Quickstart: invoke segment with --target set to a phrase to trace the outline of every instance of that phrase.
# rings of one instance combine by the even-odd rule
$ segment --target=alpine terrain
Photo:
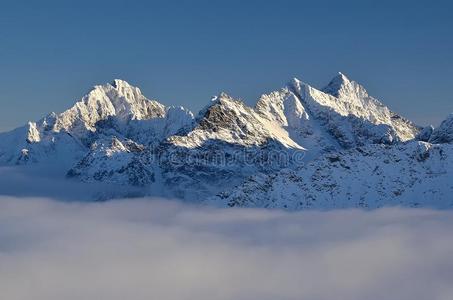
[[[437,128],[430,126],[422,128],[392,111],[378,100],[369,95],[363,86],[340,73],[325,87],[319,90],[295,78],[282,88],[261,96],[253,108],[223,92],[216,96],[196,115],[182,107],[165,106],[157,101],[146,98],[139,89],[122,80],[115,80],[109,84],[96,86],[69,109],[61,113],[51,113],[36,122],[28,122],[25,126],[0,134],[0,165],[22,169],[39,177],[44,170],[56,170],[51,175],[66,181],[117,187],[102,194],[94,193],[89,197],[93,200],[103,200],[116,197],[153,195],[162,197],[177,198],[218,206],[235,206],[281,208],[292,210],[315,208],[324,209],[356,207],[371,208],[396,205],[445,208],[453,206],[453,113]]]

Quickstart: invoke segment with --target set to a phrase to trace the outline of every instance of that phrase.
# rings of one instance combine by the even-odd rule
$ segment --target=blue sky
[[[183,105],[196,111],[206,104],[212,95],[225,91],[251,104],[263,93],[280,88],[293,76],[319,87],[324,86],[339,70],[365,86],[370,93],[398,112],[422,125],[429,123],[437,124],[453,110],[453,5],[445,1],[250,1],[118,1],[0,1],[0,131],[10,129],[31,120],[35,120],[51,111],[59,112],[70,106],[94,85],[120,78],[140,87],[146,96],[157,99],[163,103]]]

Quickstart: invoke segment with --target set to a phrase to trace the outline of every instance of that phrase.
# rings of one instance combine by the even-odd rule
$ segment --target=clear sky
[[[370,93],[398,112],[422,125],[429,123],[437,124],[453,110],[453,5],[446,1],[229,1],[122,1],[118,0],[100,1],[14,1],[0,0],[0,132],[23,124],[28,120],[36,120],[50,111],[60,112],[69,107],[94,85],[109,82],[115,78],[120,78],[140,87],[145,95],[166,104],[183,105],[196,111],[207,103],[212,95],[225,91],[253,105],[260,94],[279,88],[294,76],[317,87],[323,87],[339,70],[364,85]]]

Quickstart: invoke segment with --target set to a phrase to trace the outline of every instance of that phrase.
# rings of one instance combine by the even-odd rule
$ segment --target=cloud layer
[[[273,299],[331,299],[366,300],[397,299],[401,300],[432,299],[453,299],[453,262],[451,258],[453,251],[453,213],[414,209],[383,209],[367,212],[354,210],[326,212],[306,212],[290,213],[279,211],[240,209],[211,209],[152,199],[136,200],[121,200],[102,203],[69,203],[40,199],[0,197],[0,291],[3,299],[67,300],[94,299],[157,299],[162,300]]]

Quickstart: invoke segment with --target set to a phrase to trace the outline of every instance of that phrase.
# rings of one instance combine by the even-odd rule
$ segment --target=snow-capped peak
[[[325,92],[325,93],[338,97],[341,89],[350,84],[351,84],[351,80],[344,75],[343,73],[339,72],[338,71],[338,75],[333,78],[329,83],[329,84],[321,90]]]
[[[339,71],[338,75],[333,78],[326,87],[323,88],[322,91],[337,98],[347,99],[353,104],[358,104],[356,99],[360,99],[369,97],[368,93],[364,87],[358,83],[350,79]]]
[[[138,90],[140,89],[136,87],[134,87],[127,82],[127,81],[120,79],[114,79],[111,83],[112,86],[117,89],[126,88],[134,88]]]
[[[253,108],[246,105],[243,101],[233,98],[226,93],[222,92],[202,110],[198,114],[195,127],[184,136],[177,136],[171,137],[169,141],[175,145],[190,148],[199,147],[209,140],[215,140],[225,142],[230,144],[246,146],[257,146],[262,145],[271,140],[276,140],[286,147],[297,149],[303,148],[295,142],[288,136],[288,132],[258,111]]]
[[[128,107],[130,111],[126,112],[133,115],[133,118],[140,119],[146,119],[147,114],[146,107],[151,102],[158,106],[162,106],[158,102],[151,100],[147,99],[142,93],[140,89],[131,85],[127,82],[123,80],[119,79],[115,79],[111,84],[111,85],[120,97],[118,102],[112,104],[118,104],[117,106],[125,105],[126,102]],[[123,107],[116,107],[119,113]],[[106,93],[110,92],[108,87]],[[101,87],[102,88],[107,88],[105,86]]]
[[[140,120],[158,116],[162,117],[164,114],[165,107],[157,101],[148,99],[144,96],[139,88],[131,85],[127,82],[123,80],[119,79],[115,79],[111,84],[117,93],[117,95],[113,95],[112,102],[116,109],[116,114],[119,115],[125,110],[125,114],[130,116],[132,119],[136,119]],[[108,89],[106,93],[109,93]]]
[[[358,144],[367,143],[366,141],[392,143],[396,141],[404,141],[413,139],[419,128],[410,122],[389,110],[388,108],[376,99],[368,95],[367,91],[358,83],[347,78],[343,73],[339,73],[324,89],[319,90],[299,80],[295,79],[290,83],[289,87],[299,98],[306,109],[316,118],[321,120],[335,137],[340,140],[342,145],[348,147],[354,146]]]
[[[233,107],[241,106],[245,106],[245,105],[242,101],[234,99],[225,92],[221,92],[217,95],[211,97],[211,101],[203,108],[199,111],[197,118],[197,120],[202,120],[205,116],[211,110],[215,107],[220,107],[221,109],[225,109]]]
[[[287,86],[291,88],[295,88],[295,89],[299,88],[303,85],[304,85],[306,84],[297,78],[295,77],[289,82],[288,82]]]
[[[140,89],[131,85],[125,81],[117,79],[110,84],[100,85],[96,86],[78,102],[74,106],[57,116],[53,130],[58,131],[64,130],[78,136],[82,136],[88,131],[92,132],[96,130],[95,126],[100,121],[113,117],[119,121],[124,123],[130,120],[143,120],[165,116],[165,106],[156,101],[147,99],[141,92]]]

